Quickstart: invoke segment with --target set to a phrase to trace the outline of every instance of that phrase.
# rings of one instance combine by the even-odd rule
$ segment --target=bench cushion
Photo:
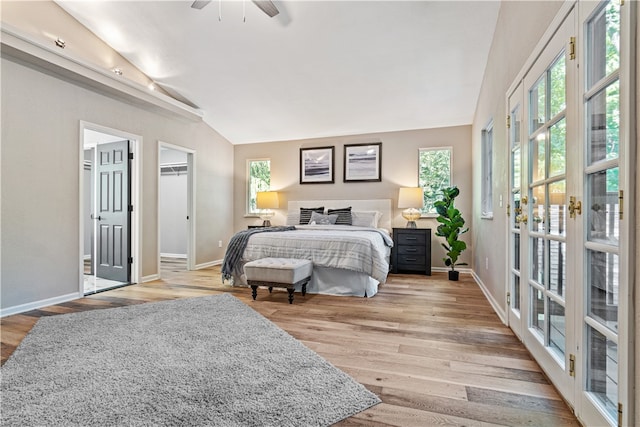
[[[302,259],[280,258],[264,258],[258,260],[250,261],[244,265],[244,270],[247,280],[253,280],[267,282],[294,284],[311,276],[313,265],[311,261]]]

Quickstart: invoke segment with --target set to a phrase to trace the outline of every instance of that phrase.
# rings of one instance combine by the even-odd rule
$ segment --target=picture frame
[[[381,153],[382,142],[375,143],[344,144],[344,182],[381,182]]]
[[[300,148],[300,184],[334,184],[334,156],[335,146],[327,146],[324,147]]]

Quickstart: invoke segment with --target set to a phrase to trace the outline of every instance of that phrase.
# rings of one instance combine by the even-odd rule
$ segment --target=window
[[[270,190],[270,159],[249,159],[247,162],[247,215],[258,215],[259,211],[256,206],[256,197],[258,192]]]
[[[421,211],[423,215],[433,216],[438,215],[433,204],[442,197],[442,189],[451,186],[451,171],[452,151],[452,147],[440,147],[438,148],[425,148],[419,149],[419,186],[423,188],[424,194],[424,205]]]
[[[481,180],[482,184],[481,191],[481,210],[483,218],[493,218],[493,203],[492,205],[493,195],[492,191],[493,185],[492,171],[493,167],[493,122],[491,121],[482,131],[482,154],[482,175]]]

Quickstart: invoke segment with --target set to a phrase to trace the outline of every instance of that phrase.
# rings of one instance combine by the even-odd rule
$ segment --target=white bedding
[[[242,258],[243,263],[266,257],[275,257],[309,259],[314,263],[314,271],[311,282],[307,287],[308,293],[321,293],[345,295],[373,296],[377,291],[377,284],[385,282],[389,269],[389,257],[392,240],[384,230],[371,228],[341,225],[297,225],[296,230],[253,234],[250,238]],[[235,280],[240,279],[240,283],[246,284],[246,279],[242,277]]]

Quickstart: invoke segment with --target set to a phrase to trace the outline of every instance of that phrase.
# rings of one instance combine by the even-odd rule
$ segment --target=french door
[[[576,330],[580,358],[577,367],[578,397],[575,408],[580,418],[590,425],[631,425],[628,408],[631,386],[630,371],[632,350],[630,344],[633,334],[630,309],[631,293],[629,287],[633,259],[629,242],[629,213],[623,209],[630,182],[632,160],[630,151],[631,129],[630,105],[633,100],[630,83],[630,61],[635,60],[635,49],[630,48],[631,4],[623,6],[619,0],[587,3],[580,10],[584,58],[584,65],[581,76],[580,92],[584,150],[580,172],[583,183],[583,217],[584,224],[578,249],[584,268],[578,271],[582,284],[578,309],[576,315],[578,322]]]
[[[622,207],[634,205],[628,190],[632,173],[630,110],[634,99],[630,87],[631,36],[631,9],[615,1],[576,2],[508,98],[509,124],[509,171],[510,181],[509,220],[508,321],[584,425],[630,425],[629,412],[624,410],[630,402],[633,327],[629,284],[634,260],[629,242],[629,219],[634,217]]]
[[[570,261],[576,257],[573,241],[579,233],[580,221],[568,221],[568,205],[567,194],[579,193],[579,180],[574,179],[569,171],[577,169],[580,157],[576,155],[577,139],[575,90],[577,74],[577,68],[572,38],[574,34],[576,14],[573,10],[566,17],[524,79],[524,101],[523,105],[524,137],[523,159],[526,164],[526,174],[522,175],[521,218],[521,264],[526,265],[521,283],[524,309],[523,341],[566,399],[572,402],[574,394],[571,351],[575,346],[575,337],[572,332],[574,320],[570,314],[575,311],[576,276],[567,271],[577,264]]]
[[[526,215],[522,210],[522,178],[526,171],[522,162],[522,154],[523,144],[521,138],[523,125],[522,121],[523,107],[523,83],[520,83],[508,99],[509,113],[507,121],[508,125],[509,157],[509,182],[510,190],[508,206],[508,223],[509,266],[508,279],[509,289],[507,293],[508,319],[509,326],[521,340],[523,331],[522,289],[523,283],[526,283],[526,262],[523,262],[521,254],[522,228],[527,222]]]

